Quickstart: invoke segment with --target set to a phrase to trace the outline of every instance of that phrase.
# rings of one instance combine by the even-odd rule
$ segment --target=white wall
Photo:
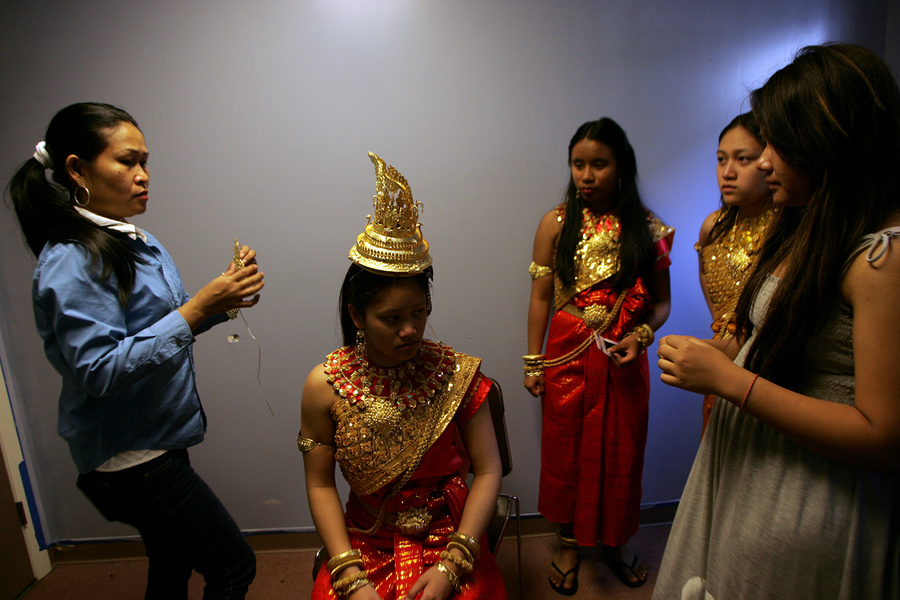
[[[713,157],[718,131],[747,106],[745,96],[803,45],[834,39],[858,42],[883,52],[887,1],[822,0],[696,1],[690,3],[566,0],[420,1],[412,0],[103,1],[6,0],[0,7],[0,175],[4,184],[15,165],[29,157],[54,111],[74,101],[95,100],[121,105],[139,119],[151,150],[152,192],[148,213],[134,220],[162,240],[179,264],[188,291],[197,289],[227,266],[234,236],[256,248],[268,282],[259,306],[244,313],[263,349],[258,383],[257,348],[239,319],[203,336],[195,347],[199,387],[211,422],[207,441],[192,451],[193,462],[247,531],[311,528],[295,436],[298,428],[300,387],[306,373],[338,344],[335,304],[349,249],[371,209],[375,173],[365,153],[372,149],[405,174],[424,209],[421,219],[435,259],[434,336],[484,360],[484,370],[503,383],[516,466],[503,488],[520,496],[526,512],[536,512],[539,453],[539,405],[520,387],[531,241],[540,216],[560,199],[567,177],[566,144],[579,123],[607,115],[619,120],[636,148],[645,202],[677,230],[673,262],[673,314],[663,331],[707,335],[709,319],[697,283],[694,243],[700,222],[717,204]],[[9,207],[4,206],[0,227],[1,355],[48,541],[131,535],[130,528],[104,522],[74,487],[76,473],[64,442],[54,433],[58,378],[45,360],[32,321],[29,294],[33,258],[26,253]],[[644,480],[645,503],[678,499],[699,439],[700,398],[660,385],[654,366],[650,429]],[[237,345],[225,342],[229,332],[242,335]],[[266,410],[263,389],[277,417]]]

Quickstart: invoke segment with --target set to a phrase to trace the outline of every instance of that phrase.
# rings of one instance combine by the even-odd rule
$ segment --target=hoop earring
[[[81,207],[85,207],[89,204],[90,200],[90,192],[88,188],[82,185],[80,185],[74,190],[73,195],[73,199],[74,203]],[[87,195],[87,200],[83,202],[83,203],[79,201],[78,196],[78,192],[80,189],[84,189]]]
[[[356,352],[357,358],[362,359],[366,359],[366,351],[365,334],[363,329],[358,329],[356,333]]]

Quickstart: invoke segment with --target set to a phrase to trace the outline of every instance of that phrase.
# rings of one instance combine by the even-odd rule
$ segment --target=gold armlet
[[[310,451],[321,445],[331,445],[326,443],[318,442],[309,438],[302,437],[302,431],[298,431],[297,440],[298,448],[301,453],[305,453]]]
[[[532,279],[533,280],[542,277],[548,276],[553,274],[553,268],[548,266],[539,265],[533,261],[529,265],[528,271]]]

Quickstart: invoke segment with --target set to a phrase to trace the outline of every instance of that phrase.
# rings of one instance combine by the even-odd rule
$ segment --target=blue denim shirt
[[[195,337],[177,309],[189,300],[172,258],[153,236],[146,234],[146,244],[141,238],[126,240],[147,263],[136,265],[135,285],[126,307],[118,301],[116,276],[100,282],[90,266],[90,257],[81,246],[71,243],[47,244],[41,252],[34,274],[32,295],[37,329],[44,341],[45,354],[64,380],[59,401],[58,432],[68,443],[79,472],[85,474],[120,452],[129,450],[186,448],[203,440],[207,422],[195,385],[191,346]],[[199,333],[228,318],[223,313],[210,318],[193,333]]]

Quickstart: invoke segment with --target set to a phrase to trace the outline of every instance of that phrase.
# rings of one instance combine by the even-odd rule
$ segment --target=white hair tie
[[[36,146],[33,156],[44,169],[52,169],[53,164],[50,156],[46,148],[46,141],[41,141]]]

